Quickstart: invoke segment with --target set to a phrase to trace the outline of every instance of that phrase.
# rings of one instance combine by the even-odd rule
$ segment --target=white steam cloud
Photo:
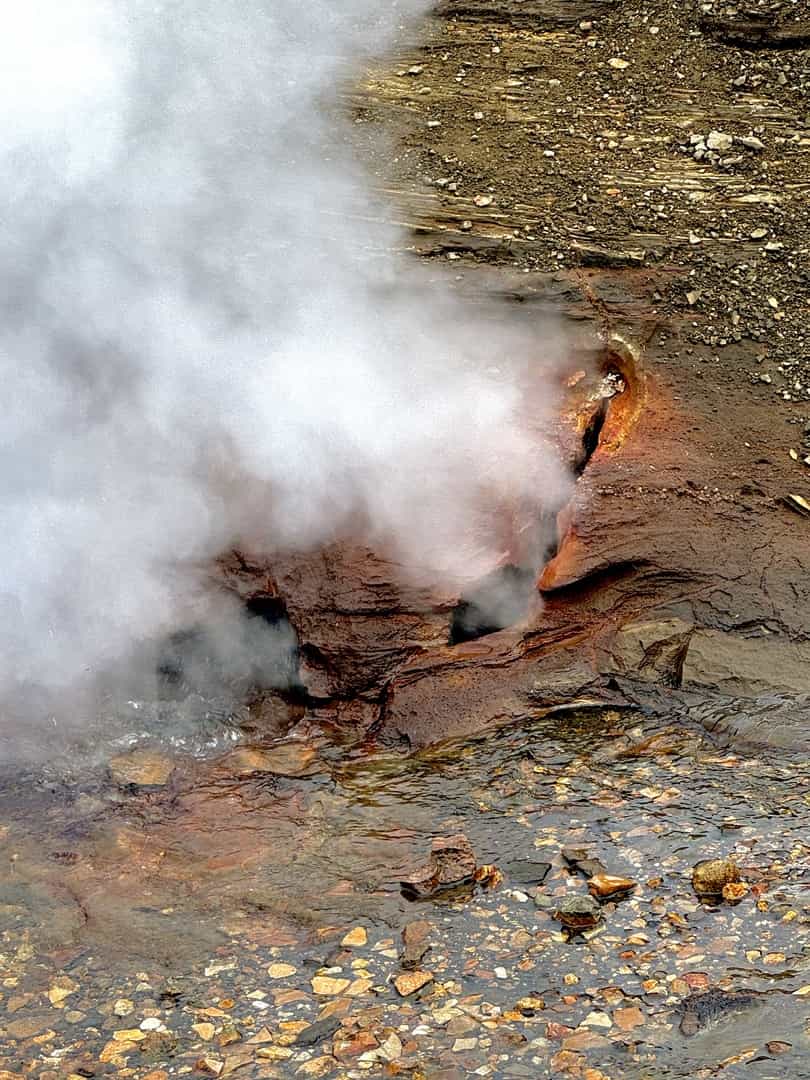
[[[334,101],[338,87],[364,57],[383,49],[403,19],[418,14],[425,0],[399,5],[357,0],[30,0],[7,10],[0,45],[0,182],[4,212],[0,240],[3,309],[0,336],[5,402],[2,432],[3,530],[0,539],[0,695],[16,686],[71,687],[86,673],[120,661],[141,641],[181,623],[178,597],[195,590],[190,570],[247,536],[272,548],[315,545],[347,531],[359,533],[426,572],[476,574],[503,541],[491,527],[492,505],[556,495],[563,480],[522,420],[520,381],[499,368],[506,352],[536,362],[526,351],[526,336],[475,318],[421,268],[381,253],[398,239],[357,225],[348,211],[373,204]]]

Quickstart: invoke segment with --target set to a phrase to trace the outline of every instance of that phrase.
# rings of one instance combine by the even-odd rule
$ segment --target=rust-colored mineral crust
[[[354,723],[417,747],[573,705],[638,705],[685,711],[711,729],[778,744],[807,746],[810,735],[810,542],[806,519],[791,510],[783,496],[795,485],[794,466],[773,430],[767,402],[739,378],[725,377],[722,399],[707,395],[699,364],[666,362],[650,316],[655,274],[629,270],[585,270],[572,277],[536,278],[528,288],[504,271],[491,270],[492,290],[544,306],[559,293],[563,309],[573,317],[569,369],[563,372],[553,441],[576,478],[570,499],[557,510],[556,545],[538,575],[538,591],[511,627],[451,645],[454,612],[475,583],[408,584],[397,564],[350,540],[307,554],[266,553],[223,559],[221,581],[243,598],[264,594],[282,598],[299,643],[300,675],[310,709],[320,719]],[[621,390],[604,402],[594,395],[599,380],[612,370]],[[595,312],[613,328],[596,351],[597,330],[587,322]],[[573,301],[585,273],[588,288]]]

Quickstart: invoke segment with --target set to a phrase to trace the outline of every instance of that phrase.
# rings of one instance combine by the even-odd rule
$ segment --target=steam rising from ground
[[[5,213],[0,238],[3,309],[0,327],[4,390],[0,691],[31,684],[64,689],[130,654],[138,642],[181,624],[187,614],[177,598],[196,595],[194,576],[180,567],[199,564],[243,538],[304,547],[320,543],[351,526],[427,574],[476,573],[498,543],[481,516],[482,493],[508,501],[560,486],[555,468],[517,420],[517,381],[492,370],[504,354],[529,356],[522,331],[511,341],[502,328],[478,324],[436,282],[382,252],[399,238],[357,223],[372,216],[368,186],[353,163],[336,101],[337,88],[364,56],[381,51],[404,18],[417,15],[425,0],[397,6],[365,0],[166,0],[33,0],[8,11],[0,44],[0,177]]]

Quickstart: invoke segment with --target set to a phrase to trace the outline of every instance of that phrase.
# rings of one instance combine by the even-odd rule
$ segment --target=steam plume
[[[307,547],[361,520],[368,538],[394,546],[401,560],[435,574],[472,573],[491,556],[481,516],[482,493],[517,499],[561,484],[553,464],[518,420],[519,384],[499,368],[499,353],[526,351],[522,330],[514,340],[461,312],[447,290],[384,252],[399,238],[358,224],[349,212],[373,203],[334,106],[336,87],[424,6],[424,0],[395,5],[363,0],[148,0],[32,0],[8,11],[0,44],[0,172],[5,218],[0,238],[3,309],[0,330],[4,386],[0,694],[21,684],[65,688],[129,654],[137,643],[179,624],[178,597],[196,590],[186,566],[198,565],[246,535],[267,537],[268,544]]]

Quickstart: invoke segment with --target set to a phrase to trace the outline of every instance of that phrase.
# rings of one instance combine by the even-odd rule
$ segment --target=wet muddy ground
[[[474,741],[442,744],[413,758],[368,745],[337,744],[305,722],[282,744],[235,748],[209,761],[167,757],[159,748],[116,756],[112,767],[65,782],[36,773],[6,779],[0,793],[2,950],[0,1076],[56,1079],[113,1075],[155,1080],[187,1074],[250,1077],[329,1076],[662,1078],[667,1077],[804,1077],[810,1044],[809,764],[783,753],[750,755],[713,744],[703,733],[605,710],[551,716]],[[426,859],[434,836],[465,833],[480,865],[492,864],[504,875],[421,903],[405,900],[399,882]],[[561,853],[575,846],[637,885],[627,898],[601,905],[597,926],[571,935],[554,915],[565,897],[588,895],[586,878]],[[748,889],[739,904],[703,904],[691,888],[692,865],[719,856],[735,858]],[[424,938],[403,964],[403,927]]]

